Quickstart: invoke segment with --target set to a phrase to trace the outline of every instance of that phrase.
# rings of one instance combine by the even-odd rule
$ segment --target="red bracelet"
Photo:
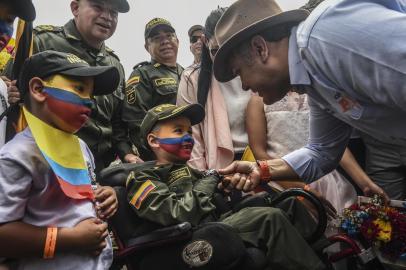
[[[269,166],[267,161],[265,160],[257,160],[256,162],[258,166],[260,169],[261,176],[261,180],[264,181],[268,182],[271,178],[271,174],[269,170]]]

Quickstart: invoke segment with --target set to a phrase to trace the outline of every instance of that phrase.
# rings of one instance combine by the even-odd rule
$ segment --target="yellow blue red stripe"
[[[142,203],[147,197],[150,192],[156,188],[156,185],[151,182],[153,181],[148,180],[146,181],[145,181],[137,191],[132,198],[130,202],[136,209],[139,209],[141,207]]]

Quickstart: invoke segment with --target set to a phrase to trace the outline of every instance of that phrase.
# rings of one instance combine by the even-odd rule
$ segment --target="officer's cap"
[[[188,31],[188,35],[190,39],[195,31],[199,31],[199,30],[201,31],[205,28],[201,25],[193,25]]]
[[[151,20],[146,24],[144,34],[145,40],[150,37],[157,32],[158,29],[167,30],[168,30],[171,32],[175,32],[175,29],[174,29],[169,21],[165,19],[161,18],[155,18]]]
[[[93,95],[103,95],[111,93],[118,87],[120,80],[119,70],[113,66],[98,66],[92,67],[85,61],[73,54],[65,53],[49,50],[47,50],[33,55],[24,62],[18,82],[21,93],[28,91],[28,85],[31,78],[38,77],[43,79],[52,75],[57,74],[80,77],[94,77],[94,88]]]
[[[112,5],[112,6],[117,12],[124,13],[128,12],[130,8],[128,3],[127,0],[89,0],[93,2],[97,2],[108,3]]]
[[[191,122],[191,126],[200,123],[204,119],[205,115],[205,111],[203,107],[199,104],[191,104],[182,106],[178,106],[171,104],[161,104],[149,110],[143,120],[140,127],[142,136],[145,140],[147,136],[150,131],[151,131],[155,124],[159,122],[159,121],[171,119],[181,116],[188,118]]]
[[[32,21],[34,20],[36,16],[36,12],[33,4],[31,0],[1,0],[8,5],[12,8],[13,15],[15,15],[20,18],[26,21]]]

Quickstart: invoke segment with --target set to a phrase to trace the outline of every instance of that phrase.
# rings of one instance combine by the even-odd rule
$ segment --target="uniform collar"
[[[301,85],[310,85],[311,81],[308,73],[300,57],[299,53],[299,49],[297,43],[297,36],[296,38],[297,31],[297,27],[293,27],[289,40],[289,44],[288,57],[289,68],[290,82],[292,86]]]
[[[98,50],[94,48],[87,45],[84,41],[82,37],[77,28],[73,19],[72,19],[68,21],[63,27],[66,38],[72,40],[80,41],[84,44],[93,52],[97,55],[98,53],[102,53],[105,54],[106,50],[105,43],[103,42],[101,47],[100,50]]]
[[[171,67],[160,63],[153,59],[151,59],[151,64],[155,67],[157,68],[161,66],[166,68],[172,72],[178,75],[179,79],[182,72],[183,71],[181,66],[177,63],[176,62],[176,67]]]

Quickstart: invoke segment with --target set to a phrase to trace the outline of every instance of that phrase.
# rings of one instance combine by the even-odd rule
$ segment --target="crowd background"
[[[193,61],[193,56],[190,52],[189,45],[188,29],[193,25],[198,24],[203,25],[208,14],[218,6],[225,7],[229,6],[235,1],[231,0],[209,0],[205,1],[195,0],[178,0],[174,1],[150,0],[129,0],[130,8],[130,12],[120,14],[117,29],[113,36],[106,41],[107,46],[113,49],[120,58],[120,60],[125,69],[126,79],[131,73],[134,65],[151,58],[144,48],[144,38],[143,34],[146,23],[154,17],[159,17],[164,18],[171,22],[175,29],[180,42],[179,52],[177,60],[184,67],[189,66]],[[64,25],[72,16],[69,6],[70,0],[61,0],[57,1],[49,0],[35,0],[32,2],[36,5],[37,16],[34,22],[34,26],[47,24],[56,25]],[[297,8],[305,4],[307,0],[285,0],[280,3],[281,8],[285,10]]]

